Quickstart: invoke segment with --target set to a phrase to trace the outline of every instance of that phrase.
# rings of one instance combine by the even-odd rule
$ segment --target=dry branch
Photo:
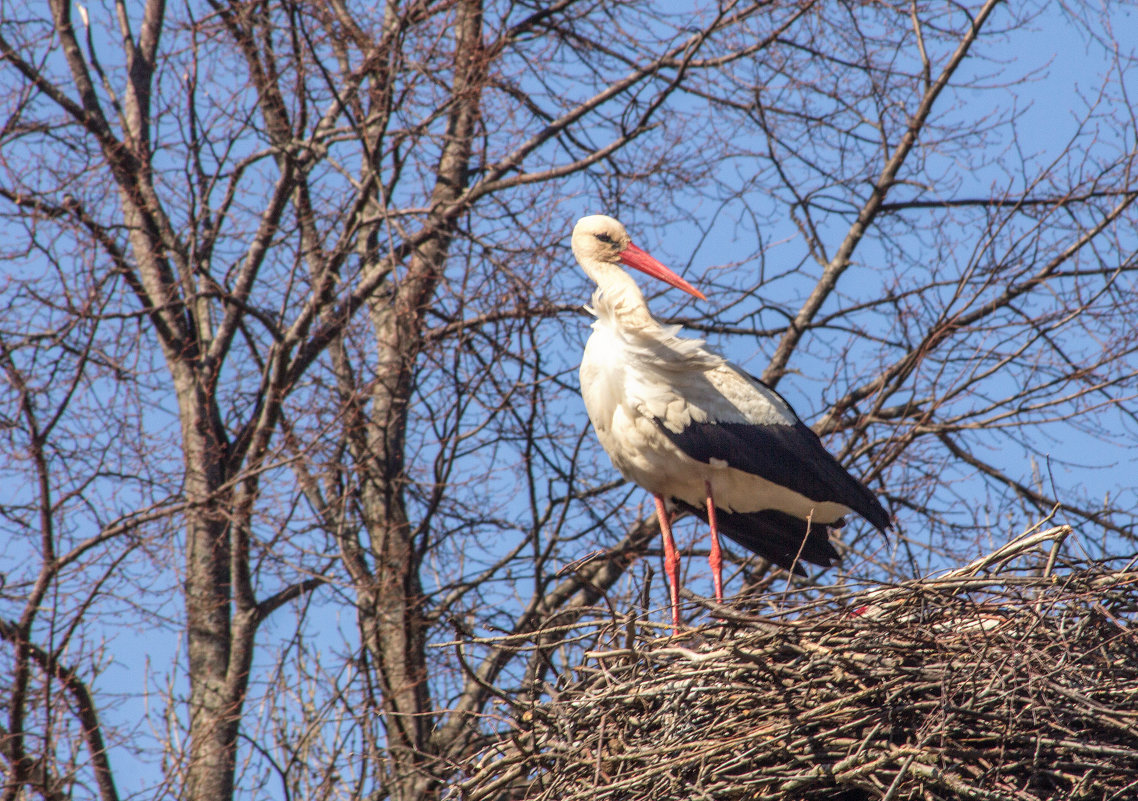
[[[513,732],[484,751],[458,793],[469,801],[492,799],[679,799],[1085,799],[1134,798],[1138,792],[1138,572],[1085,564],[1067,567],[1061,575],[1007,566],[1007,548],[998,555],[941,577],[829,599],[762,621],[710,625],[671,639],[610,628],[606,647],[589,652],[573,678],[518,714]],[[1063,527],[1024,538],[1027,545],[1064,536]],[[1000,573],[981,573],[998,562]]]

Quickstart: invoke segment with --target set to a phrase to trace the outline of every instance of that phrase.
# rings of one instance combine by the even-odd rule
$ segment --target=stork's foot
[[[666,509],[664,500],[661,495],[654,495],[658,519],[664,544],[664,566],[669,588],[669,595],[672,611],[673,635],[678,634],[680,622],[679,607],[679,559],[671,529],[670,516]]]
[[[706,505],[711,538],[711,544],[709,556],[709,564],[711,568],[716,602],[723,603],[722,562],[721,548],[717,522],[716,510],[710,481],[705,481],[706,493]]]

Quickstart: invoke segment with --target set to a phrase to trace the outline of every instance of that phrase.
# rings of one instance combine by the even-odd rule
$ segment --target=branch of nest
[[[936,577],[830,597],[778,615],[762,617],[718,606],[710,611],[727,619],[671,639],[642,626],[629,638],[630,621],[613,625],[566,682],[519,714],[513,729],[483,751],[456,792],[469,801],[524,799],[663,801],[667,799],[984,799],[1013,800],[1138,798],[1138,571],[1086,564],[1054,572],[1056,552],[1069,527],[1034,532],[963,568]],[[1012,569],[1012,562],[1047,543],[1053,544],[1044,568]]]

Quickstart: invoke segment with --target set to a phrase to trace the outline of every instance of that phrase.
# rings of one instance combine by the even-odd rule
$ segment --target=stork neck
[[[629,274],[615,265],[603,264],[604,269],[595,271],[586,270],[597,283],[598,289],[594,296],[594,303],[605,306],[621,326],[640,328],[659,327],[659,323],[651,315],[639,286]]]

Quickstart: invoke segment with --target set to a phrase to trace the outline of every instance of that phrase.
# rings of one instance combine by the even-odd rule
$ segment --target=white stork
[[[711,532],[710,562],[717,601],[722,599],[720,531],[742,546],[787,569],[802,573],[800,560],[829,567],[839,557],[829,538],[829,529],[843,526],[845,515],[855,511],[884,533],[891,518],[874,494],[839,464],[779,394],[704,346],[703,341],[678,336],[679,326],[662,326],[651,315],[637,284],[618,264],[630,266],[704,300],[704,294],[631,242],[623,225],[609,216],[593,215],[579,219],[572,234],[572,250],[580,266],[597,284],[589,311],[596,317],[580,368],[581,390],[589,417],[601,443],[622,476],[653,494],[662,534],[674,627],[678,627],[678,557],[670,528],[670,508],[689,510],[709,524]]]

